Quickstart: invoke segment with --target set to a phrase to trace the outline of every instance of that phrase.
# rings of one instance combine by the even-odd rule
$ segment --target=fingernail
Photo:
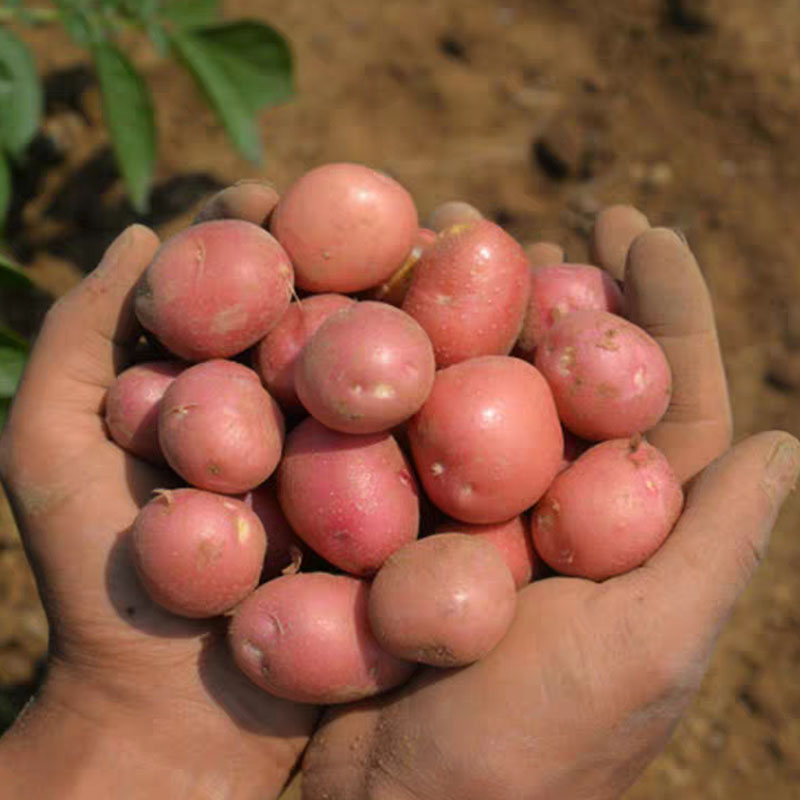
[[[783,502],[790,491],[794,490],[800,470],[800,443],[793,437],[785,437],[777,444],[770,455],[765,468],[763,483],[765,488],[773,499],[779,504]]]
[[[233,187],[237,187],[247,185],[257,185],[277,191],[277,186],[273,182],[266,179],[254,178],[246,178],[236,181],[233,185]]]

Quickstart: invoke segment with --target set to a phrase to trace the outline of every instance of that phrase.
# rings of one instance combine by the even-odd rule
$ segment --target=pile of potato
[[[113,440],[135,455],[169,467],[187,487],[161,489],[141,511],[131,533],[138,576],[153,599],[175,614],[199,618],[231,613],[229,640],[235,662],[256,684],[281,697],[309,703],[347,703],[405,682],[418,663],[454,668],[482,658],[502,639],[514,615],[517,590],[548,571],[600,581],[639,566],[661,545],[681,511],[683,493],[664,456],[641,437],[663,416],[670,399],[670,370],[662,350],[647,333],[624,319],[624,297],[617,283],[595,266],[568,264],[531,268],[522,247],[498,226],[481,218],[453,225],[437,234],[421,228],[409,192],[386,175],[355,164],[332,164],[310,171],[289,188],[269,218],[269,231],[241,220],[216,220],[191,226],[163,244],[137,287],[136,312],[145,330],[176,358],[136,364],[122,373],[107,394],[106,421]]]

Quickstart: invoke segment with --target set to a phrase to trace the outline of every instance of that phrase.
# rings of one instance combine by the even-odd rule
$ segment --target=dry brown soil
[[[715,299],[739,436],[775,426],[800,434],[800,156],[800,4],[795,0],[618,0],[606,4],[590,0],[323,0],[288,3],[243,0],[226,4],[229,16],[251,15],[272,21],[293,41],[298,66],[298,98],[263,118],[267,164],[257,170],[235,156],[184,74],[142,46],[134,51],[136,61],[156,88],[161,151],[158,202],[150,220],[164,235],[186,223],[194,201],[214,186],[246,176],[267,176],[282,187],[314,163],[351,159],[386,170],[410,187],[424,216],[441,200],[466,198],[523,240],[552,239],[563,244],[573,261],[585,258],[587,232],[597,208],[616,201],[640,206],[654,223],[680,228],[695,249]],[[794,497],[781,517],[766,561],[738,607],[722,639],[699,697],[663,754],[629,796],[636,800],[788,798],[800,797],[800,499]],[[54,79],[48,123],[49,143],[65,160],[29,179],[28,198],[14,229],[14,244],[44,289],[58,294],[73,284],[130,216],[106,156],[95,88],[69,92]],[[0,700],[7,712],[21,701],[46,643],[46,627],[9,514],[0,517]],[[46,75],[84,63],[59,33],[42,30],[26,34]],[[23,328],[34,329],[45,299],[36,304],[5,303],[6,314]],[[61,82],[73,89],[83,81],[80,70]]]

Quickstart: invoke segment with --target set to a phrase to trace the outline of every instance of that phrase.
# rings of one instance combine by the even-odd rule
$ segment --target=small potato
[[[623,297],[620,288],[610,275],[594,266],[579,264],[555,264],[530,269],[531,291],[521,332],[516,344],[515,353],[533,363],[536,349],[550,328],[559,320],[568,314],[578,310],[599,310],[621,315],[623,307]]]
[[[514,580],[503,558],[494,545],[477,537],[442,533],[414,542],[393,554],[377,573],[369,594],[369,621],[377,642],[396,657],[440,667],[454,667],[469,664],[488,654],[504,636],[514,616],[516,601]]]
[[[533,548],[530,530],[530,521],[527,515],[518,515],[507,521],[490,524],[480,525],[451,521],[440,524],[436,529],[436,534],[463,534],[472,536],[491,543],[500,553],[511,573],[518,590],[529,583],[534,575],[538,573],[539,561]]]
[[[365,301],[331,315],[310,339],[296,363],[295,386],[300,400],[311,415],[328,427],[347,433],[374,433],[391,429],[410,417],[422,406],[433,385],[435,369],[433,349],[425,332],[415,320],[400,310],[384,303]]]
[[[244,351],[266,335],[287,308],[292,294],[293,270],[287,254],[273,237],[257,225],[239,220],[217,220],[189,227],[163,244],[137,286],[136,313],[143,326],[150,331],[174,354],[191,361],[229,357]]]
[[[418,228],[418,216],[412,198],[402,186],[387,175],[358,164],[334,163],[318,167],[305,174],[287,190],[273,213],[270,226],[273,233],[289,254],[295,269],[297,286],[311,292],[354,292],[378,286],[399,269],[413,247]]]
[[[424,250],[435,241],[437,235],[434,231],[424,228],[420,228],[412,250],[401,267],[385,282],[368,293],[368,299],[384,302],[399,307],[401,306],[412,280],[414,271]]]
[[[229,631],[229,641],[236,664],[254,683],[276,696],[302,703],[329,704],[350,702],[380,693],[401,684],[411,676],[414,667],[411,663],[397,659],[381,648],[370,631],[367,616],[367,583],[354,577],[321,573],[306,573],[280,577],[263,585],[236,609]]]
[[[403,303],[403,309],[420,323],[432,341],[438,367],[445,367],[473,357],[485,355],[505,355],[510,352],[520,332],[530,286],[528,261],[522,247],[498,226],[486,220],[477,220],[452,226],[441,233],[422,255]]]
[[[537,351],[535,363],[550,384],[562,423],[575,435],[591,441],[626,437],[649,430],[660,420],[668,407],[671,395],[671,373],[666,357],[657,342],[638,326],[610,313],[601,311],[576,311],[561,319],[549,332]]]
[[[187,367],[186,363],[173,361],[158,361],[138,364],[122,372],[108,390],[105,403],[105,421],[112,439],[125,450],[152,463],[161,465],[167,464],[158,442],[158,406],[166,390],[177,376]]]
[[[263,388],[255,372],[235,362],[223,360],[213,360],[192,366],[175,379],[162,398],[159,413],[159,439],[162,450],[170,466],[188,482],[199,488],[230,494],[243,493],[263,483],[274,471],[280,458],[284,433],[283,419],[277,404]]]
[[[316,331],[331,315],[344,308],[354,305],[355,300],[340,294],[322,294],[309,297],[290,305],[274,327],[255,349],[253,356],[254,368],[260,376],[266,388],[286,412],[299,411],[302,407],[295,390],[294,373],[295,363],[303,349]]]
[[[438,372],[430,396],[421,409],[408,423],[408,432],[414,460],[422,483],[431,501],[448,515],[464,522],[492,523],[505,521],[529,508],[542,496],[562,463],[563,439],[551,391],[541,374],[527,362],[512,357],[486,356],[465,361]]]
[[[243,503],[236,499],[190,488],[161,491],[138,514],[132,529],[132,550],[136,569],[147,591],[156,602],[176,614],[194,618],[212,617],[228,611],[246,597],[257,586],[267,545],[264,530],[255,514]]]
[[[680,485],[663,454],[636,435],[632,438],[604,442],[589,449],[557,477],[533,512],[532,529],[535,547],[544,561],[561,574],[601,580],[627,572],[643,563],[655,553],[670,532],[681,512],[683,497]]]
[[[308,418],[299,424],[287,438],[285,454],[278,469],[278,495],[281,506],[294,531],[314,550],[332,564],[353,574],[366,575],[374,573],[391,553],[417,537],[419,528],[419,502],[417,486],[410,467],[393,437],[386,433],[366,435],[349,435],[330,430],[314,419]]]
[[[271,480],[244,495],[243,501],[256,514],[264,529],[267,541],[267,551],[261,576],[262,580],[269,580],[282,574],[298,570],[304,556],[304,545],[294,533],[280,507],[274,482]]]

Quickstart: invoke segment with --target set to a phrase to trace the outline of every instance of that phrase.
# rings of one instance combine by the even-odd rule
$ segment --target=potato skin
[[[188,488],[162,491],[141,510],[134,523],[131,538],[134,562],[141,581],[152,598],[173,613],[192,618],[212,617],[228,611],[247,596],[258,583],[267,544],[264,530],[255,514],[238,499]]]
[[[296,534],[327,561],[352,574],[367,575],[374,573],[391,553],[417,537],[419,528],[419,502],[417,486],[412,470],[392,436],[387,433],[364,435],[350,435],[330,430],[313,418],[308,418],[299,424],[287,438],[285,453],[277,472],[279,503]]]
[[[583,264],[555,264],[530,269],[530,294],[521,331],[514,352],[521,357],[533,362],[536,349],[552,326],[567,314],[580,310],[599,310],[621,315],[623,308],[623,295],[618,285],[610,275],[597,267]]]
[[[241,364],[224,360],[213,360],[192,366],[175,379],[162,398],[159,413],[159,442],[169,465],[188,482],[199,488],[229,494],[243,493],[263,483],[274,471],[280,458],[284,432],[283,419],[277,404],[263,388],[257,374]]]
[[[529,516],[525,514],[516,516],[509,520],[502,522],[482,525],[451,521],[440,524],[436,529],[436,534],[459,534],[472,536],[492,544],[502,556],[513,577],[516,588],[519,589],[528,584],[538,571],[539,560],[534,550],[531,537]]]
[[[254,683],[276,696],[302,703],[329,704],[350,702],[376,694],[398,685],[408,679],[414,670],[413,664],[394,657],[380,647],[371,632],[367,618],[367,582],[349,576],[320,573],[301,573],[281,577],[264,584],[236,609],[229,631],[229,641],[236,664]]]
[[[354,292],[378,286],[401,266],[413,247],[418,228],[417,212],[410,194],[389,176],[362,165],[347,163],[334,163],[315,168],[298,179],[282,197],[272,216],[270,229],[289,254],[295,269],[297,286],[311,292]]]
[[[389,430],[409,418],[420,408],[430,392],[434,381],[435,363],[432,345],[425,332],[415,320],[400,310],[384,303],[364,301],[330,316],[310,339],[296,363],[295,386],[301,402],[311,415],[328,427],[347,433],[365,434]]]
[[[563,439],[552,395],[542,375],[527,362],[507,356],[486,356],[465,361],[438,372],[430,396],[422,408],[408,423],[408,432],[414,460],[422,483],[431,501],[448,515],[464,522],[493,523],[507,520],[532,506],[544,493],[560,466],[563,452]]]
[[[664,455],[639,437],[602,442],[588,450],[555,479],[532,514],[532,529],[535,547],[544,561],[562,574],[600,580],[624,573],[640,565],[654,554],[668,535],[681,512],[683,501],[682,490]]]
[[[521,246],[498,226],[487,220],[477,220],[455,225],[443,231],[423,252],[401,307],[419,322],[432,341],[438,367],[445,367],[473,357],[485,355],[505,355],[510,352],[520,332],[530,287],[528,260]]]
[[[229,357],[244,351],[266,335],[288,306],[291,297],[294,274],[288,255],[272,236],[257,225],[239,220],[217,220],[191,226],[164,243],[138,284],[135,305],[137,316],[144,327],[155,335],[162,344],[179,357],[192,361]]]
[[[610,313],[601,311],[577,311],[561,319],[548,333],[536,354],[535,364],[550,384],[562,423],[575,435],[593,441],[627,437],[651,429],[666,412],[671,396],[671,372],[665,356],[657,342],[638,326]]]
[[[308,297],[298,302],[291,303],[274,327],[258,344],[253,353],[253,366],[267,389],[286,412],[301,411],[302,406],[295,390],[294,372],[295,364],[304,347],[319,327],[334,313],[355,303],[354,299],[338,294],[322,294]]]
[[[122,372],[108,390],[105,402],[105,422],[112,439],[125,450],[152,463],[160,465],[166,464],[158,439],[158,406],[164,394],[173,381],[188,366],[182,361],[155,361],[135,365]]]
[[[469,664],[488,654],[501,639],[509,627],[516,607],[515,584],[508,566],[495,546],[481,538],[454,533],[442,533],[411,543],[392,555],[374,577],[369,597],[369,620],[376,639],[385,649],[398,657],[440,667],[454,667]]]

